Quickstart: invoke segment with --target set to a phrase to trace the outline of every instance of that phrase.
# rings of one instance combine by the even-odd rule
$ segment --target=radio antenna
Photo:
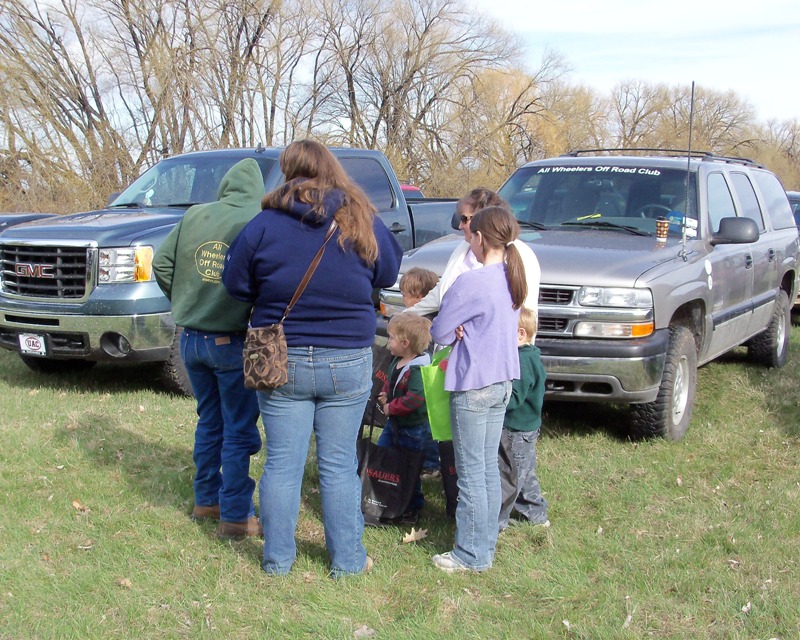
[[[695,83],[693,80],[691,84],[688,143],[687,152],[687,166],[685,180],[685,209],[682,230],[682,247],[679,254],[685,262],[687,259],[686,242],[687,236],[687,223],[690,211],[690,186],[691,166],[692,150],[693,128],[694,99],[695,89]]]

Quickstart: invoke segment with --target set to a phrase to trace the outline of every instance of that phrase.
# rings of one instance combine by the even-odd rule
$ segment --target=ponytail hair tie
[[[509,241],[511,242],[506,243],[505,247],[507,248],[511,246],[512,246],[514,241]]]

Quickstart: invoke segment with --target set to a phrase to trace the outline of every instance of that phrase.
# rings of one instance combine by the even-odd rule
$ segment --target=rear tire
[[[652,402],[632,405],[631,435],[637,438],[646,438],[661,437],[676,441],[681,440],[689,426],[696,392],[697,376],[697,356],[696,347],[691,331],[685,327],[673,325],[670,329],[670,339],[662,379],[656,399]]]
[[[748,344],[748,350],[751,358],[769,368],[781,368],[787,363],[791,321],[791,311],[786,291],[780,290],[777,296],[773,314],[769,325],[764,331],[750,340]]]
[[[193,389],[180,354],[180,347],[181,337],[183,330],[181,327],[176,327],[175,335],[170,350],[169,359],[161,364],[161,368],[160,381],[163,388],[170,392],[189,397],[193,397]]]
[[[45,374],[66,374],[88,370],[97,364],[93,361],[77,359],[65,359],[61,360],[18,354],[23,363],[35,372]]]

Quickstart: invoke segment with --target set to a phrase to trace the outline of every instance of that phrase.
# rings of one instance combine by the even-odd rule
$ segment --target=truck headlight
[[[118,283],[144,282],[152,280],[152,263],[154,252],[153,246],[139,246],[127,248],[105,248],[99,250],[99,283]]]
[[[583,321],[576,323],[572,334],[577,337],[594,338],[636,338],[650,336],[654,330],[654,322],[599,322]]]
[[[652,308],[653,304],[652,295],[649,289],[584,286],[579,290],[577,300],[581,306],[604,307],[637,308]]]

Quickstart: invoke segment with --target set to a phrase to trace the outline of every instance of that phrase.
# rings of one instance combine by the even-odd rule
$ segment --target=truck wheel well
[[[675,311],[670,321],[669,326],[681,326],[687,328],[693,336],[697,353],[700,353],[705,340],[705,326],[704,321],[705,313],[703,301],[695,300],[684,304]]]
[[[786,292],[790,302],[794,300],[798,292],[793,292],[793,287],[795,279],[795,273],[792,271],[787,271],[784,275],[781,284],[781,289]]]

